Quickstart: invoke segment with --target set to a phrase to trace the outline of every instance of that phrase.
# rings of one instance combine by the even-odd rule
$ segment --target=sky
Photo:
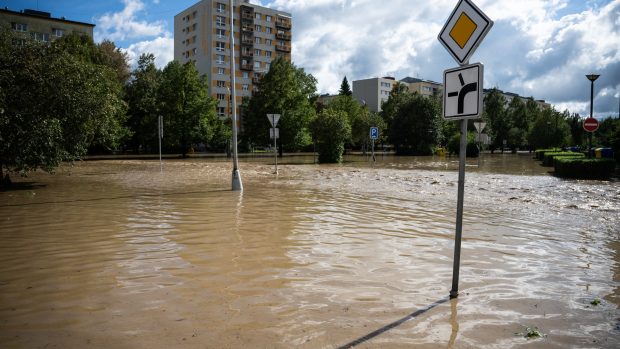
[[[494,21],[494,26],[469,61],[484,63],[484,88],[496,87],[504,91],[546,100],[558,110],[589,116],[591,83],[584,75],[594,73],[602,75],[595,83],[594,113],[596,117],[618,116],[620,107],[620,0],[474,0],[475,4]],[[350,81],[376,77],[391,76],[399,80],[409,76],[442,82],[444,70],[459,66],[436,38],[458,1],[454,0],[251,0],[256,4],[288,12],[293,15],[293,36],[292,49],[293,63],[318,79],[318,92],[336,94],[345,75]],[[173,16],[197,2],[197,0],[111,0],[101,1],[67,0],[0,0],[0,7],[12,10],[33,9],[49,12],[54,16],[95,24],[95,41],[110,40],[126,51],[133,65],[141,53],[153,53],[160,68],[173,59]]]

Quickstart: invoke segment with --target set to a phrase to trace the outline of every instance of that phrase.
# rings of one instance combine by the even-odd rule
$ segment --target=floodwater
[[[231,161],[207,159],[169,160],[164,162],[131,160],[84,162],[61,168],[55,175],[33,174],[13,190],[0,193],[0,348],[337,348],[342,347],[375,348],[620,348],[620,182],[562,180],[552,176],[528,155],[484,155],[481,161],[468,158],[459,298],[447,300],[451,285],[457,186],[457,158],[399,158],[379,155],[373,168],[361,157],[349,156],[345,165],[314,165],[310,157],[280,159],[279,175],[273,175],[273,158],[240,159],[244,192],[230,192]],[[527,328],[537,329],[543,337],[526,339]]]

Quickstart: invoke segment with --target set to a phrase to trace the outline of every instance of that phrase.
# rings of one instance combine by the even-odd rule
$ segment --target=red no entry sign
[[[591,118],[591,117],[584,120],[583,125],[584,130],[588,132],[595,132],[599,127],[599,123],[595,118]]]

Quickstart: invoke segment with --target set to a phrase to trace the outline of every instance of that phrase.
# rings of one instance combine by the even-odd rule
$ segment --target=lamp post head
[[[601,75],[597,74],[590,74],[586,75],[586,76],[589,80],[593,82],[598,79],[598,77]]]

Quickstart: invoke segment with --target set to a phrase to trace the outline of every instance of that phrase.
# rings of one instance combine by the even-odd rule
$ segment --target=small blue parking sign
[[[370,138],[374,140],[378,139],[379,137],[379,132],[378,127],[371,127],[370,130]]]

